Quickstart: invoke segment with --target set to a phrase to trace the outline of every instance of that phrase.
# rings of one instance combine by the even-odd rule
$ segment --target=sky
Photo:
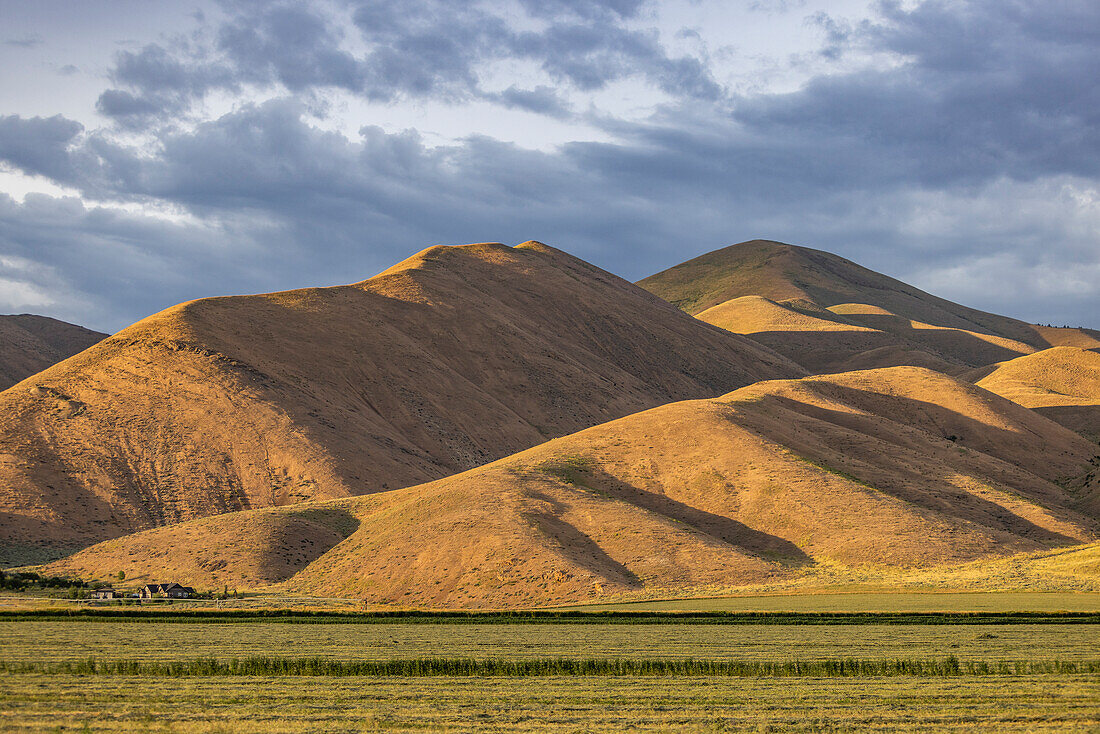
[[[108,332],[191,298],[357,282],[430,245],[539,239],[633,281],[735,241],[764,238],[827,250],[951,300],[1034,322],[1100,328],[1100,4],[1094,0],[391,0],[151,2],[147,0],[0,0],[0,313],[41,313]]]

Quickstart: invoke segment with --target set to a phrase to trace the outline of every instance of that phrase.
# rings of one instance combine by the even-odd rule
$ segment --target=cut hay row
[[[336,661],[319,658],[250,657],[230,660],[200,659],[172,661],[109,660],[90,659],[53,663],[25,662],[18,663],[0,662],[0,672],[16,674],[79,675],[121,675],[154,677],[285,676],[390,676],[413,677],[452,676],[535,677],[544,676],[669,676],[794,677],[928,677],[1043,674],[1056,675],[1100,674],[1100,661],[961,661],[954,657],[939,659],[893,659],[871,660],[841,659],[809,661],[746,661],[627,659],[584,659],[550,658],[522,660],[455,658],[425,658],[383,661]]]
[[[415,610],[344,612],[270,609],[261,610],[176,610],[79,608],[75,609],[0,610],[0,621],[64,621],[215,622],[357,623],[502,624],[532,623],[623,624],[722,624],[767,625],[891,624],[902,625],[1076,624],[1100,624],[1100,612],[1041,612],[1037,611],[999,612],[767,612],[565,611],[438,612]]]

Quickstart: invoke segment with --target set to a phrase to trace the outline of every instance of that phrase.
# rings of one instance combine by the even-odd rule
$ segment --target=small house
[[[92,598],[97,599],[110,599],[121,598],[122,594],[110,587],[104,587],[92,590]]]
[[[162,585],[162,589],[166,596],[170,598],[188,598],[195,593],[193,588],[180,585],[176,583],[169,583],[171,584]]]
[[[184,586],[174,582],[165,584],[150,584],[143,587],[140,592],[141,598],[145,599],[158,597],[177,598],[188,598],[195,593],[193,588]]]

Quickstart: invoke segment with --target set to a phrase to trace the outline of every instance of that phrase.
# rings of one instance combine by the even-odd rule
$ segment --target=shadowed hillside
[[[756,343],[697,321],[633,285],[546,245],[532,242],[513,248],[497,244],[431,248],[366,281],[348,286],[193,301],[151,316],[0,395],[0,540],[10,561],[61,553],[99,540],[210,514],[394,489],[453,474],[567,433],[670,401],[717,395],[760,379],[799,376],[802,369]]]
[[[707,322],[735,332],[745,334],[795,360],[813,372],[830,372],[905,364],[929,367],[954,374],[976,367],[1013,358],[1055,345],[1100,346],[1100,332],[1087,329],[1044,327],[972,309],[942,299],[827,252],[774,242],[756,240],[716,250],[639,281],[639,285]]]
[[[796,579],[818,567],[922,569],[1085,543],[1097,538],[1096,447],[1070,431],[992,393],[929,370],[903,367],[755,384],[714,399],[679,402],[644,411],[557,439],[474,470],[418,486],[334,502],[224,515],[108,541],[48,567],[49,572],[97,577],[124,571],[130,580],[172,577],[200,587],[264,586],[385,603],[447,607],[515,607],[562,604],[633,592],[726,587]],[[325,552],[305,554],[299,542],[277,531],[309,510]],[[240,548],[245,527],[249,538],[263,538]]]
[[[83,350],[104,339],[107,335],[51,318],[29,314],[0,316],[0,390],[4,390],[26,378]]]
[[[982,387],[1025,406],[1095,441],[1100,441],[1100,352],[1064,345],[973,371],[965,376]]]

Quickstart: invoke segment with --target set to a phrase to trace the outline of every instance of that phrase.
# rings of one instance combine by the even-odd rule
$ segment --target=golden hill
[[[1100,346],[1100,332],[1084,329],[1044,327],[972,309],[942,299],[827,252],[758,239],[714,251],[639,281],[639,285],[699,318],[732,331],[745,334],[795,360],[813,372],[828,372],[906,364],[925,366],[956,374],[971,368],[1013,358],[1056,345]],[[767,300],[773,307],[767,307],[758,300],[745,300],[749,295]],[[799,321],[792,314],[800,314],[814,321]],[[863,328],[857,332],[844,329],[844,325]]]
[[[804,300],[794,300],[777,303],[761,296],[741,296],[696,313],[698,319],[735,333],[743,334],[794,360],[813,373],[840,372],[903,365],[923,366],[950,374],[957,374],[967,368],[940,358],[889,332],[857,323],[840,312],[823,308]],[[1030,347],[1020,345],[1027,352],[1032,351]]]
[[[629,283],[546,245],[530,242],[514,248],[496,244],[431,248],[368,280],[354,285],[192,301],[152,316],[0,394],[0,542],[9,561],[59,554],[106,538],[215,513],[355,495],[411,485],[465,470],[555,437],[669,401],[713,395],[762,379],[803,375],[802,369],[755,343],[698,321]]]
[[[903,367],[753,384],[715,399],[685,401],[657,407],[553,440],[488,465],[419,486],[353,498],[217,516],[107,541],[51,565],[47,571],[102,578],[122,570],[132,582],[170,578],[204,588],[265,587],[366,600],[371,603],[447,607],[520,607],[571,603],[627,594],[780,583],[814,573],[820,567],[928,570],[979,560],[1076,545],[1096,540],[1099,511],[1096,446],[1045,418],[985,390],[926,369]]]
[[[4,390],[26,378],[91,346],[108,335],[51,318],[28,314],[0,316],[0,390]]]
[[[1100,352],[1064,345],[973,371],[966,376],[984,388],[1034,410],[1051,419],[1096,441],[1100,441]]]

